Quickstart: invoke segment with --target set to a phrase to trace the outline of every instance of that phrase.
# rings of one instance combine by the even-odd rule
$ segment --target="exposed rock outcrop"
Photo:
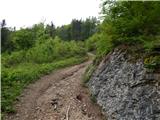
[[[97,69],[93,74],[88,84],[89,88],[91,92],[96,98],[97,102],[102,108],[104,113],[107,117],[108,120],[160,120],[160,74],[158,73],[148,73],[145,68],[142,59],[136,60],[135,62],[131,62],[132,56],[127,53],[126,51],[118,49],[115,49],[112,53],[107,56],[100,64]]]

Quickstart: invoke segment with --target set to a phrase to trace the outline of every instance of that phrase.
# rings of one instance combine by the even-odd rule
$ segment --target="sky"
[[[2,19],[5,19],[7,24],[7,26],[13,27],[16,26],[16,28],[25,27],[29,27],[33,25],[34,24],[42,22],[49,23],[50,23],[52,20],[55,25],[55,26],[59,26],[70,23],[72,19],[76,18],[77,19],[84,19],[90,16],[94,16],[97,17],[99,16],[100,8],[100,1],[102,0],[0,0],[1,7],[0,8],[0,21],[2,21]]]

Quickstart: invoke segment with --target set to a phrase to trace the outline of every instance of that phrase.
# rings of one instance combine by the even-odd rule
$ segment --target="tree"
[[[2,19],[1,26],[1,49],[2,47],[1,51],[4,52],[5,51],[9,51],[9,52],[13,50],[13,45],[11,41],[11,36],[10,38],[12,31],[8,28],[6,27],[6,23],[5,18],[3,21]]]
[[[51,36],[53,37],[57,36],[61,38],[63,40],[84,40],[88,38],[93,35],[93,34],[97,32],[97,26],[99,22],[95,17],[91,17],[93,18],[87,18],[87,19],[83,21],[81,20],[73,19],[71,23],[67,25],[63,25],[59,27],[55,28],[53,23],[52,22],[50,26],[49,23],[46,27],[46,29],[45,33],[49,35],[51,38]]]
[[[19,49],[17,50],[32,48],[30,47],[34,46],[35,42],[35,35],[33,31],[32,30],[32,29],[27,28],[25,29],[21,29],[15,32],[12,36],[12,40],[14,44],[16,49]]]
[[[148,36],[145,38],[149,38],[151,36],[155,36],[160,34],[160,13],[159,15],[160,7],[160,2],[146,1],[139,1],[135,2],[129,1],[121,2],[123,1],[115,1],[109,2],[105,1],[103,5],[103,12],[105,15],[105,19],[103,23],[103,26],[107,26],[105,28],[106,33],[110,34],[112,37],[113,43],[118,44],[122,42],[131,42],[133,43],[145,41],[146,39],[140,41],[140,36]]]
[[[71,40],[71,31],[70,27],[71,29],[70,25],[71,24],[67,25],[64,25],[60,27],[57,27],[56,32],[57,37],[58,36],[63,40]]]
[[[83,40],[87,39],[95,33],[97,32],[97,30],[98,20],[94,17],[90,18],[87,18],[84,22],[83,20],[82,24],[81,28],[82,27],[81,32],[82,36],[81,34],[82,37],[82,41]]]
[[[56,29],[54,24],[53,23],[52,21],[51,24],[52,25],[47,24],[46,29],[46,34],[50,34],[48,35],[53,38],[56,36]]]
[[[81,40],[82,39],[81,34],[81,24],[82,24],[81,20],[79,20],[73,19],[71,23],[71,39],[74,40]]]
[[[1,23],[1,28],[4,28],[6,26],[6,22],[4,18]]]

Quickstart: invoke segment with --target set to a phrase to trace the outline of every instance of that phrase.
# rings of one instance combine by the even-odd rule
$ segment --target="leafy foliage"
[[[83,57],[86,56],[86,50],[90,52],[96,51],[96,57],[92,64],[87,70],[84,82],[87,82],[95,69],[100,60],[104,56],[115,47],[124,44],[128,46],[142,46],[146,53],[150,53],[160,51],[160,13],[159,15],[160,7],[160,2],[150,1],[109,1],[105,0],[102,5],[103,21],[100,25],[99,21],[94,17],[84,20],[79,20],[73,19],[70,24],[61,26],[56,28],[53,23],[45,25],[42,23],[36,24],[29,28],[25,28],[18,30],[7,28],[5,20],[3,20],[1,24],[2,38],[2,89],[2,112],[13,112],[12,104],[16,97],[25,86],[32,81],[36,79],[42,75],[50,72],[51,70],[69,65],[77,63],[84,60]],[[153,69],[159,67],[159,55],[152,55],[145,59],[144,63],[147,68]],[[81,42],[85,40],[85,43]]]
[[[9,37],[10,37],[9,41],[13,42],[12,43],[12,46],[14,46],[14,51],[11,50],[10,53],[6,45],[4,50],[2,54],[2,77],[1,75],[2,81],[2,113],[11,112],[15,112],[15,111],[12,106],[14,101],[16,101],[17,97],[21,92],[25,86],[26,86],[33,81],[37,79],[41,76],[45,74],[47,74],[53,70],[71,65],[77,64],[82,62],[87,59],[86,55],[86,51],[84,47],[84,43],[80,41],[64,41],[62,40],[58,37],[53,36],[54,32],[53,31],[53,26],[51,27],[45,28],[44,24],[40,23],[41,24],[37,24],[30,28],[21,29],[17,31],[10,31]],[[4,45],[8,44],[5,40]],[[3,39],[8,40],[8,38]],[[4,29],[8,30],[7,28]]]
[[[88,82],[90,79],[90,78],[95,70],[96,68],[96,66],[92,64],[90,64],[86,70],[84,76],[83,75],[83,80],[84,86],[87,82],[88,84]]]
[[[1,27],[0,25],[0,29],[1,35],[0,33],[1,37],[1,52],[8,51],[6,50],[10,51],[13,50],[13,44],[12,46],[11,35],[10,37],[11,33],[11,29],[6,27],[5,28],[6,24],[5,20],[2,20]]]
[[[87,51],[91,51],[89,52],[93,51],[96,51],[97,47],[97,43],[99,39],[100,41],[100,37],[98,33],[96,34],[95,34],[86,40],[85,44]]]
[[[81,44],[74,41],[66,42],[61,40],[57,37],[54,39],[50,39],[46,40],[43,44],[37,44],[33,47],[27,50],[23,50],[14,52],[11,52],[13,53],[9,55],[7,54],[3,54],[2,57],[2,61],[3,65],[8,66],[10,66],[18,64],[24,62],[42,63],[53,62],[55,60],[62,59],[75,56],[85,56],[86,54],[86,52],[84,48],[83,49],[84,44],[78,45]]]
[[[128,46],[136,46],[141,45],[146,51],[150,52],[160,47],[160,37],[159,39],[160,34],[160,13],[159,15],[160,7],[160,2],[146,1],[135,1],[137,2],[129,1],[106,1],[106,0],[103,2],[102,9],[103,17],[104,19],[102,23],[99,27],[100,31],[88,39],[86,43],[88,51],[96,48],[96,50],[97,56],[102,57],[115,47],[116,47],[122,44],[126,44]]]
[[[13,41],[12,39],[14,46],[15,44],[16,49],[27,49],[31,47],[35,44],[34,35],[34,33],[29,29],[22,29],[20,30],[15,32],[13,36]]]
[[[61,39],[66,40],[83,40],[87,39],[91,36],[98,31],[98,27],[97,27],[99,23],[99,22],[96,18],[92,17],[93,18],[88,18],[85,20],[84,21],[80,20],[73,19],[71,23],[68,25],[64,25],[60,27],[59,26],[56,30],[56,35],[60,37]]]
[[[150,56],[146,58],[145,57],[144,63],[145,67],[153,71],[157,69],[158,68],[160,68],[160,55],[155,55],[157,56]]]
[[[56,61],[49,63],[35,64],[37,63],[22,63],[16,66],[15,66],[8,68],[3,67],[2,70],[2,77],[1,75],[2,83],[2,100],[1,98],[2,106],[2,112],[13,112],[15,111],[12,105],[13,105],[13,103],[16,99],[19,94],[20,96],[20,94],[24,87],[28,85],[28,84],[42,76],[42,75],[47,74],[53,70],[64,67],[80,63],[87,59],[86,58],[86,57],[81,58],[79,57],[72,57],[62,60]]]
[[[21,50],[10,53],[12,54],[8,54],[6,53],[2,54],[2,106],[2,112],[14,112],[12,105],[16,98],[21,92],[24,87],[34,80],[38,79],[40,76],[48,73],[53,70],[63,67],[80,63],[87,59],[85,56],[86,56],[86,52],[84,48],[84,44],[80,42],[71,41],[67,42],[68,41],[63,41],[59,38],[55,36],[55,39],[47,39],[42,43],[38,43],[33,47],[25,50]]]
[[[160,38],[160,13],[159,15],[160,7],[160,2],[150,1],[112,1],[104,0],[103,3],[102,8],[103,20],[102,24],[100,24],[99,28],[100,28],[98,32],[86,40],[86,47],[88,51],[96,51],[96,57],[92,66],[88,68],[85,74],[84,80],[86,83],[90,79],[91,73],[95,70],[93,69],[106,54],[113,49],[118,46],[127,46],[127,48],[132,49],[129,51],[135,51],[131,53],[133,53],[135,57],[143,56],[156,52],[157,54],[153,56],[147,57],[144,62],[146,68],[152,69],[156,69],[160,68],[159,64]],[[136,50],[141,50],[137,54]],[[138,55],[142,53],[145,55]],[[138,48],[141,47],[140,49]]]
[[[131,44],[142,43],[147,40],[146,39],[146,38],[152,40],[153,36],[155,37],[160,34],[160,28],[157,26],[160,26],[160,15],[158,11],[160,11],[160,2],[154,2],[142,1],[144,2],[139,1],[135,2],[129,1],[124,2],[120,1],[120,2],[114,1],[116,2],[104,2],[104,4],[103,8],[104,12],[102,12],[106,15],[105,17],[104,24],[106,24],[106,26],[111,26],[105,29],[109,36],[110,35],[111,36],[113,45],[117,45],[127,43]],[[143,38],[144,39],[139,39],[139,38]]]

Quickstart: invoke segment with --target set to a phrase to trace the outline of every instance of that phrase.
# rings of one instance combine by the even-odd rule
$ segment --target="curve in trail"
[[[104,119],[101,113],[100,108],[91,102],[87,88],[82,87],[81,83],[82,81],[82,76],[86,68],[91,62],[90,61],[84,63],[56,71],[50,74],[43,77],[39,80],[34,83],[30,84],[23,92],[15,106],[17,113],[15,114],[9,114],[6,118],[6,120],[102,120]]]

